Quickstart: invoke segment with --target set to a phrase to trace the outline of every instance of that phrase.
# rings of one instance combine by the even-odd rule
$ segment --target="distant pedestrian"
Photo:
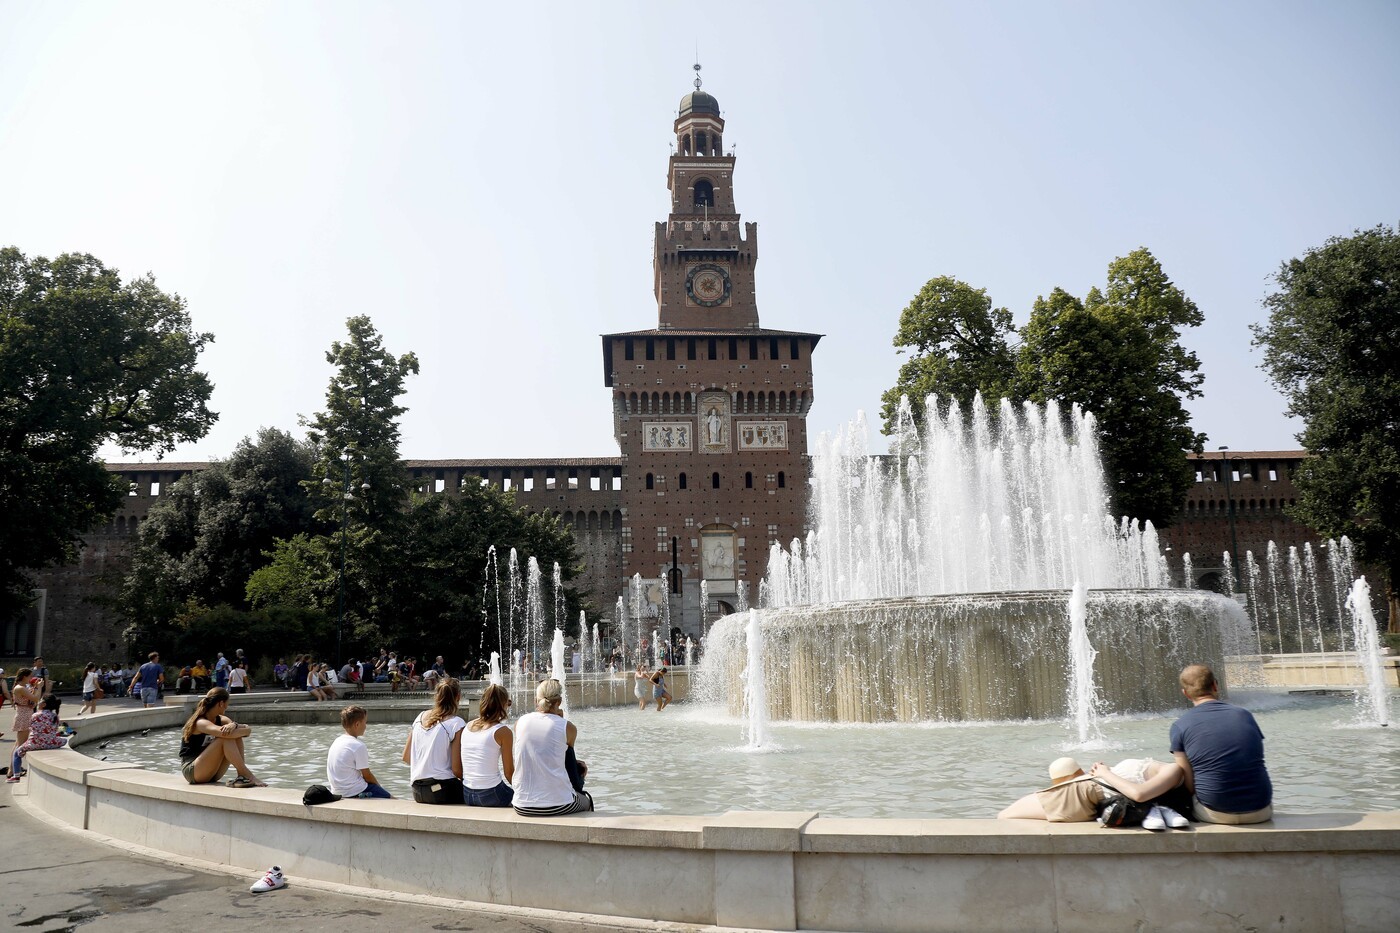
[[[132,680],[130,689],[133,696],[139,696],[144,708],[153,708],[159,704],[159,692],[163,682],[163,668],[159,662],[160,654],[154,651],[148,655],[148,662],[141,666]]]
[[[86,713],[96,713],[97,694],[100,688],[99,677],[96,664],[89,662],[85,668],[82,689],[82,697],[83,703],[79,711],[80,716]]]

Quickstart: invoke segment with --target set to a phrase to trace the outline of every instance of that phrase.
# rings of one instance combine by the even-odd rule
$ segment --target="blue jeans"
[[[359,794],[355,795],[355,799],[392,799],[392,795],[380,785],[372,782],[367,784],[366,789]]]
[[[503,781],[495,787],[485,790],[475,790],[464,787],[464,797],[466,805],[470,806],[503,808],[512,806],[513,796],[513,788]]]

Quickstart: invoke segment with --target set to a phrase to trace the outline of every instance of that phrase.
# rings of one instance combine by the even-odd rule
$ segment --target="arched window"
[[[749,489],[753,489],[753,476],[752,472],[745,472],[745,488]]]
[[[685,472],[681,472],[678,479],[679,485],[679,489],[683,490],[687,489],[687,475]]]
[[[714,193],[712,183],[707,180],[702,179],[697,181],[694,187],[694,206],[699,207],[704,206],[714,208]]]
[[[777,484],[779,488],[785,488],[785,472],[781,471],[777,475]]]
[[[645,488],[649,490],[654,489],[654,474],[649,472],[645,477]]]
[[[712,488],[716,489],[720,489],[720,475],[717,471],[712,474]]]

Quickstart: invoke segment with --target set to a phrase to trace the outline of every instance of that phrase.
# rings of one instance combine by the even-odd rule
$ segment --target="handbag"
[[[105,696],[105,692],[100,683],[95,685],[94,695],[94,699],[103,699]]]
[[[463,782],[455,777],[450,779],[425,778],[412,781],[412,793],[415,801],[424,804],[465,804]]]
[[[1153,803],[1134,801],[1119,793],[1106,796],[1099,809],[1098,820],[1104,828],[1116,828],[1141,826],[1144,819],[1153,807]]]

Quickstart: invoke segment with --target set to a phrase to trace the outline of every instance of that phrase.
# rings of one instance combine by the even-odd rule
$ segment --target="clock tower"
[[[668,164],[669,216],[655,226],[653,265],[658,318],[656,328],[602,336],[605,384],[613,390],[614,431],[622,454],[622,593],[635,573],[647,586],[645,610],[659,630],[664,618],[686,635],[702,635],[719,614],[737,609],[742,588],[755,606],[771,544],[804,536],[808,485],[806,416],[813,401],[811,355],[822,335],[761,328],[756,299],[757,224],[741,224],[734,193],[735,156],[724,149],[725,122],[716,98],[703,90],[697,76],[694,90],[681,99],[673,126],[676,141]],[[701,581],[710,599],[700,603]]]

